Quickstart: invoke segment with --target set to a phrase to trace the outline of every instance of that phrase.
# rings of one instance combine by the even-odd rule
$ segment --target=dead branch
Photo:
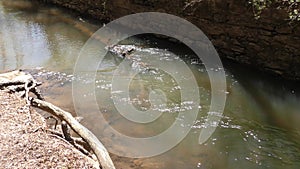
[[[42,101],[42,97],[36,87],[42,84],[37,82],[30,74],[26,73],[21,70],[18,70],[9,72],[0,74],[0,89],[4,89],[10,92],[23,92],[22,97],[25,97],[27,104],[41,109],[50,113],[64,122],[64,121],[88,144],[96,156],[99,163],[99,167],[106,169],[115,169],[114,165],[110,157],[108,152],[101,142],[86,128],[79,123],[77,119],[73,117],[70,113],[63,110],[59,108],[48,102]],[[67,124],[62,125],[65,139],[69,142],[74,142],[75,146],[80,150],[84,149],[76,146],[75,142],[70,135]],[[33,98],[29,98],[29,92],[34,93],[37,97],[37,99]],[[88,154],[85,150],[84,152]]]
[[[30,74],[26,73],[21,70],[17,70],[9,72],[0,74],[0,89],[4,89],[5,88],[9,90],[11,92],[23,92],[25,93],[21,96],[24,97],[25,97],[26,100],[29,105],[29,92],[31,92],[35,94],[39,99],[43,100],[43,98],[37,88],[37,86],[40,86],[41,84],[42,83],[38,83]]]
[[[75,137],[71,136],[71,139],[77,144],[84,147],[84,146],[88,145],[87,144],[83,139],[79,137]],[[52,134],[54,134],[62,138],[66,137],[62,134],[62,133],[55,130],[50,129],[46,129],[46,131]]]
[[[74,131],[75,132],[86,141],[91,148],[92,150],[95,154],[100,164],[103,169],[115,169],[114,165],[110,157],[108,152],[101,142],[97,139],[97,137],[93,134],[86,128],[79,123],[71,114],[71,113],[65,111],[59,108],[48,102],[37,99],[32,98],[30,99],[32,107],[33,106],[39,108],[47,112],[48,112],[57,117],[61,120],[66,122]]]
[[[65,139],[70,142],[73,142],[72,137],[71,139],[70,129],[68,125],[65,121],[62,121],[61,124],[61,128]]]

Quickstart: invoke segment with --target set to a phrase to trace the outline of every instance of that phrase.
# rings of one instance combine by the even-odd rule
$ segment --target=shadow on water
[[[300,95],[299,84],[276,79],[276,78],[253,70],[245,66],[225,61],[227,84],[227,104],[221,122],[213,136],[203,145],[198,144],[199,133],[204,126],[206,115],[210,105],[210,85],[205,68],[189,48],[181,44],[169,42],[163,39],[148,35],[133,37],[120,42],[120,46],[132,45],[136,48],[140,48],[143,55],[139,56],[133,54],[131,64],[132,68],[141,70],[130,83],[130,99],[122,99],[127,103],[133,103],[138,110],[146,110],[149,106],[149,91],[158,88],[165,92],[168,99],[167,108],[156,109],[163,112],[162,116],[154,122],[146,125],[132,123],[122,117],[114,106],[111,94],[111,81],[114,71],[124,59],[120,56],[111,52],[106,57],[98,69],[97,76],[94,81],[84,81],[84,83],[95,83],[98,102],[101,112],[114,128],[130,136],[141,137],[155,135],[163,131],[173,123],[179,111],[184,111],[189,105],[180,105],[180,89],[172,77],[165,72],[154,70],[145,70],[139,60],[149,56],[155,59],[155,55],[164,55],[163,59],[172,60],[181,59],[185,61],[193,72],[198,84],[201,101],[201,108],[196,121],[187,137],[179,144],[171,150],[157,157],[142,159],[133,159],[120,157],[112,155],[116,165],[122,168],[162,168],[171,169],[175,168],[226,169],[251,168],[294,169],[300,167],[300,125],[298,121],[300,117]],[[33,73],[35,78],[43,82],[42,93],[46,94],[47,100],[75,114],[73,106],[71,85],[74,80],[83,80],[73,77],[72,72],[80,49],[92,33],[100,26],[92,24],[86,20],[65,12],[54,7],[41,5],[24,0],[12,1],[0,0],[0,71],[22,68]],[[92,115],[84,118],[83,123],[93,130],[104,133],[101,141],[109,143],[113,136],[106,132],[106,126],[102,126],[94,118],[98,112],[89,108],[89,104],[87,101],[85,110]],[[173,53],[176,57],[169,56],[168,52]],[[82,88],[83,92],[88,89]]]
[[[241,130],[245,133],[240,133],[245,141],[245,146],[249,148],[252,157],[245,155],[246,159],[257,164],[263,168],[296,168],[299,166],[300,152],[300,145],[298,140],[300,139],[300,126],[297,120],[300,118],[299,91],[300,87],[299,82],[294,82],[285,80],[267,73],[263,73],[246,66],[241,66],[236,63],[228,62],[224,66],[233,74],[239,85],[244,90],[246,98],[248,96],[249,106],[247,106],[252,108],[255,107],[257,108],[248,112],[244,111],[245,115],[248,116],[241,125]]]
[[[263,112],[266,117],[267,122],[272,125],[289,130],[299,130],[300,126],[297,121],[300,117],[299,111],[300,107],[298,103],[300,98],[300,82],[290,81],[282,79],[273,75],[267,73],[263,73],[253,69],[247,66],[242,67],[237,65],[237,63],[231,63],[226,67],[232,67],[229,70],[235,77],[240,84]],[[250,71],[252,73],[246,73]],[[247,74],[247,76],[244,75]]]

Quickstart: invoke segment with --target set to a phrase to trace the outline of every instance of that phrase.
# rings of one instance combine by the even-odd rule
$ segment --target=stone
[[[111,1],[103,0],[46,0],[49,2],[75,10],[82,14],[91,16],[97,19],[102,20],[110,21],[123,16],[134,13],[152,11],[164,12],[178,16],[188,20],[200,28],[212,41],[221,57],[243,63],[249,64],[253,67],[261,69],[260,64],[270,67],[276,67],[293,62],[293,70],[288,67],[282,67],[280,74],[285,79],[300,80],[300,54],[299,50],[300,46],[300,24],[295,20],[293,24],[288,18],[288,13],[282,9],[277,8],[273,6],[263,11],[260,19],[255,19],[252,7],[247,1],[235,0],[218,0],[210,1],[192,0],[188,1],[184,0],[118,0]],[[263,69],[261,70],[272,72],[278,75],[278,72],[271,69]],[[281,61],[269,63],[269,60],[274,58]],[[279,53],[286,53],[284,59],[278,59],[282,57]],[[295,62],[295,57],[298,60]],[[280,50],[283,52],[278,52]]]

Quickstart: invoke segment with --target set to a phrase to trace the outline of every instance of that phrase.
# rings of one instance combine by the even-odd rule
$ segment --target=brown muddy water
[[[199,133],[204,126],[206,114],[210,105],[210,84],[204,66],[196,60],[194,54],[185,46],[168,42],[149,36],[133,37],[122,41],[121,46],[133,45],[142,49],[145,56],[153,55],[158,53],[171,61],[180,58],[184,60],[193,72],[198,83],[201,101],[201,107],[196,121],[187,137],[179,144],[169,151],[155,157],[140,159],[135,159],[120,157],[113,155],[117,168],[139,168],[148,169],[153,168],[180,169],[184,168],[189,169],[195,168],[206,169],[237,169],[241,168],[250,169],[264,168],[279,169],[283,168],[290,169],[297,169],[300,165],[300,103],[300,94],[299,83],[280,80],[253,70],[247,67],[238,65],[234,63],[224,63],[226,71],[227,85],[227,100],[225,110],[220,123],[216,131],[206,143],[202,145],[198,144]],[[92,33],[102,26],[89,21],[51,6],[43,6],[27,1],[12,1],[0,0],[0,70],[4,71],[21,68],[33,73],[36,78],[43,82],[42,90],[47,100],[75,114],[72,98],[72,82],[83,80],[73,77],[73,69],[81,49]],[[110,121],[110,125],[122,133],[135,137],[143,137],[157,134],[165,130],[171,125],[179,111],[183,111],[190,105],[182,105],[180,110],[176,109],[180,100],[180,89],[171,77],[164,72],[156,71],[141,72],[130,83],[130,99],[120,98],[123,102],[132,102],[136,109],[143,110],[149,108],[149,88],[158,88],[164,91],[168,99],[168,109],[159,109],[164,114],[154,122],[146,125],[139,125],[132,123],[120,116],[112,101],[111,86],[111,79],[117,67],[122,61],[121,57],[113,53],[109,53],[98,68],[96,79],[84,83],[95,83],[98,105],[105,118]],[[82,102],[86,105],[87,116],[84,117],[83,124],[97,133],[106,133],[101,135],[101,141],[109,146],[110,139],[115,136],[105,132],[107,126],[100,125],[94,118],[96,111],[89,108],[89,104],[83,98]],[[174,53],[177,57],[167,56],[166,51]],[[132,64],[132,69],[137,69],[136,65]]]

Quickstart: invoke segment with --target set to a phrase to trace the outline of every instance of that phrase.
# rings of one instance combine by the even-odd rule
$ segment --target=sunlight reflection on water
[[[147,159],[130,159],[117,157],[116,163],[125,168],[179,168],[223,169],[242,168],[284,168],[295,169],[300,166],[300,125],[298,121],[300,117],[300,103],[299,85],[281,81],[251,70],[243,66],[236,66],[229,64],[225,66],[228,86],[226,93],[228,97],[225,111],[216,133],[203,145],[198,144],[199,133],[204,126],[206,114],[209,108],[210,100],[210,84],[204,67],[199,60],[195,60],[192,53],[185,47],[153,38],[146,39],[132,38],[124,41],[120,47],[128,48],[128,44],[151,55],[157,54],[162,55],[160,59],[170,61],[183,58],[195,74],[199,87],[201,102],[198,118],[187,138],[172,150],[160,156]],[[191,107],[195,103],[189,102],[180,103],[180,88],[174,80],[164,72],[157,70],[141,71],[135,79],[130,84],[131,93],[130,98],[117,98],[127,103],[133,103],[137,109],[145,110],[149,108],[149,95],[148,91],[152,88],[158,87],[166,92],[168,100],[165,106],[155,108],[164,115],[153,123],[145,125],[139,125],[129,122],[118,114],[113,105],[111,91],[111,78],[122,58],[112,52],[108,54],[102,65],[98,70],[96,79],[92,81],[89,72],[79,77],[72,77],[73,67],[80,49],[88,38],[88,30],[95,30],[96,25],[87,25],[79,20],[52,7],[41,7],[31,12],[30,5],[26,7],[27,12],[17,3],[18,8],[14,9],[12,4],[7,6],[1,4],[4,0],[0,0],[0,70],[6,71],[11,69],[24,68],[35,74],[35,78],[44,81],[42,92],[46,94],[46,99],[75,114],[71,97],[71,82],[77,80],[86,83],[95,83],[100,108],[106,119],[118,130],[129,135],[138,137],[154,135],[163,131],[177,118],[184,119],[176,116],[178,112]],[[106,126],[101,126],[93,117],[98,114],[89,108],[89,102],[83,100],[90,115],[82,122],[94,130],[101,130],[104,134],[104,140],[108,141],[113,135],[105,132]],[[139,64],[141,56],[133,56],[134,61],[133,68],[140,69]],[[176,54],[178,58],[170,56],[164,52],[166,48]],[[117,94],[125,91],[114,91]],[[44,67],[41,69],[33,69],[36,67]]]

